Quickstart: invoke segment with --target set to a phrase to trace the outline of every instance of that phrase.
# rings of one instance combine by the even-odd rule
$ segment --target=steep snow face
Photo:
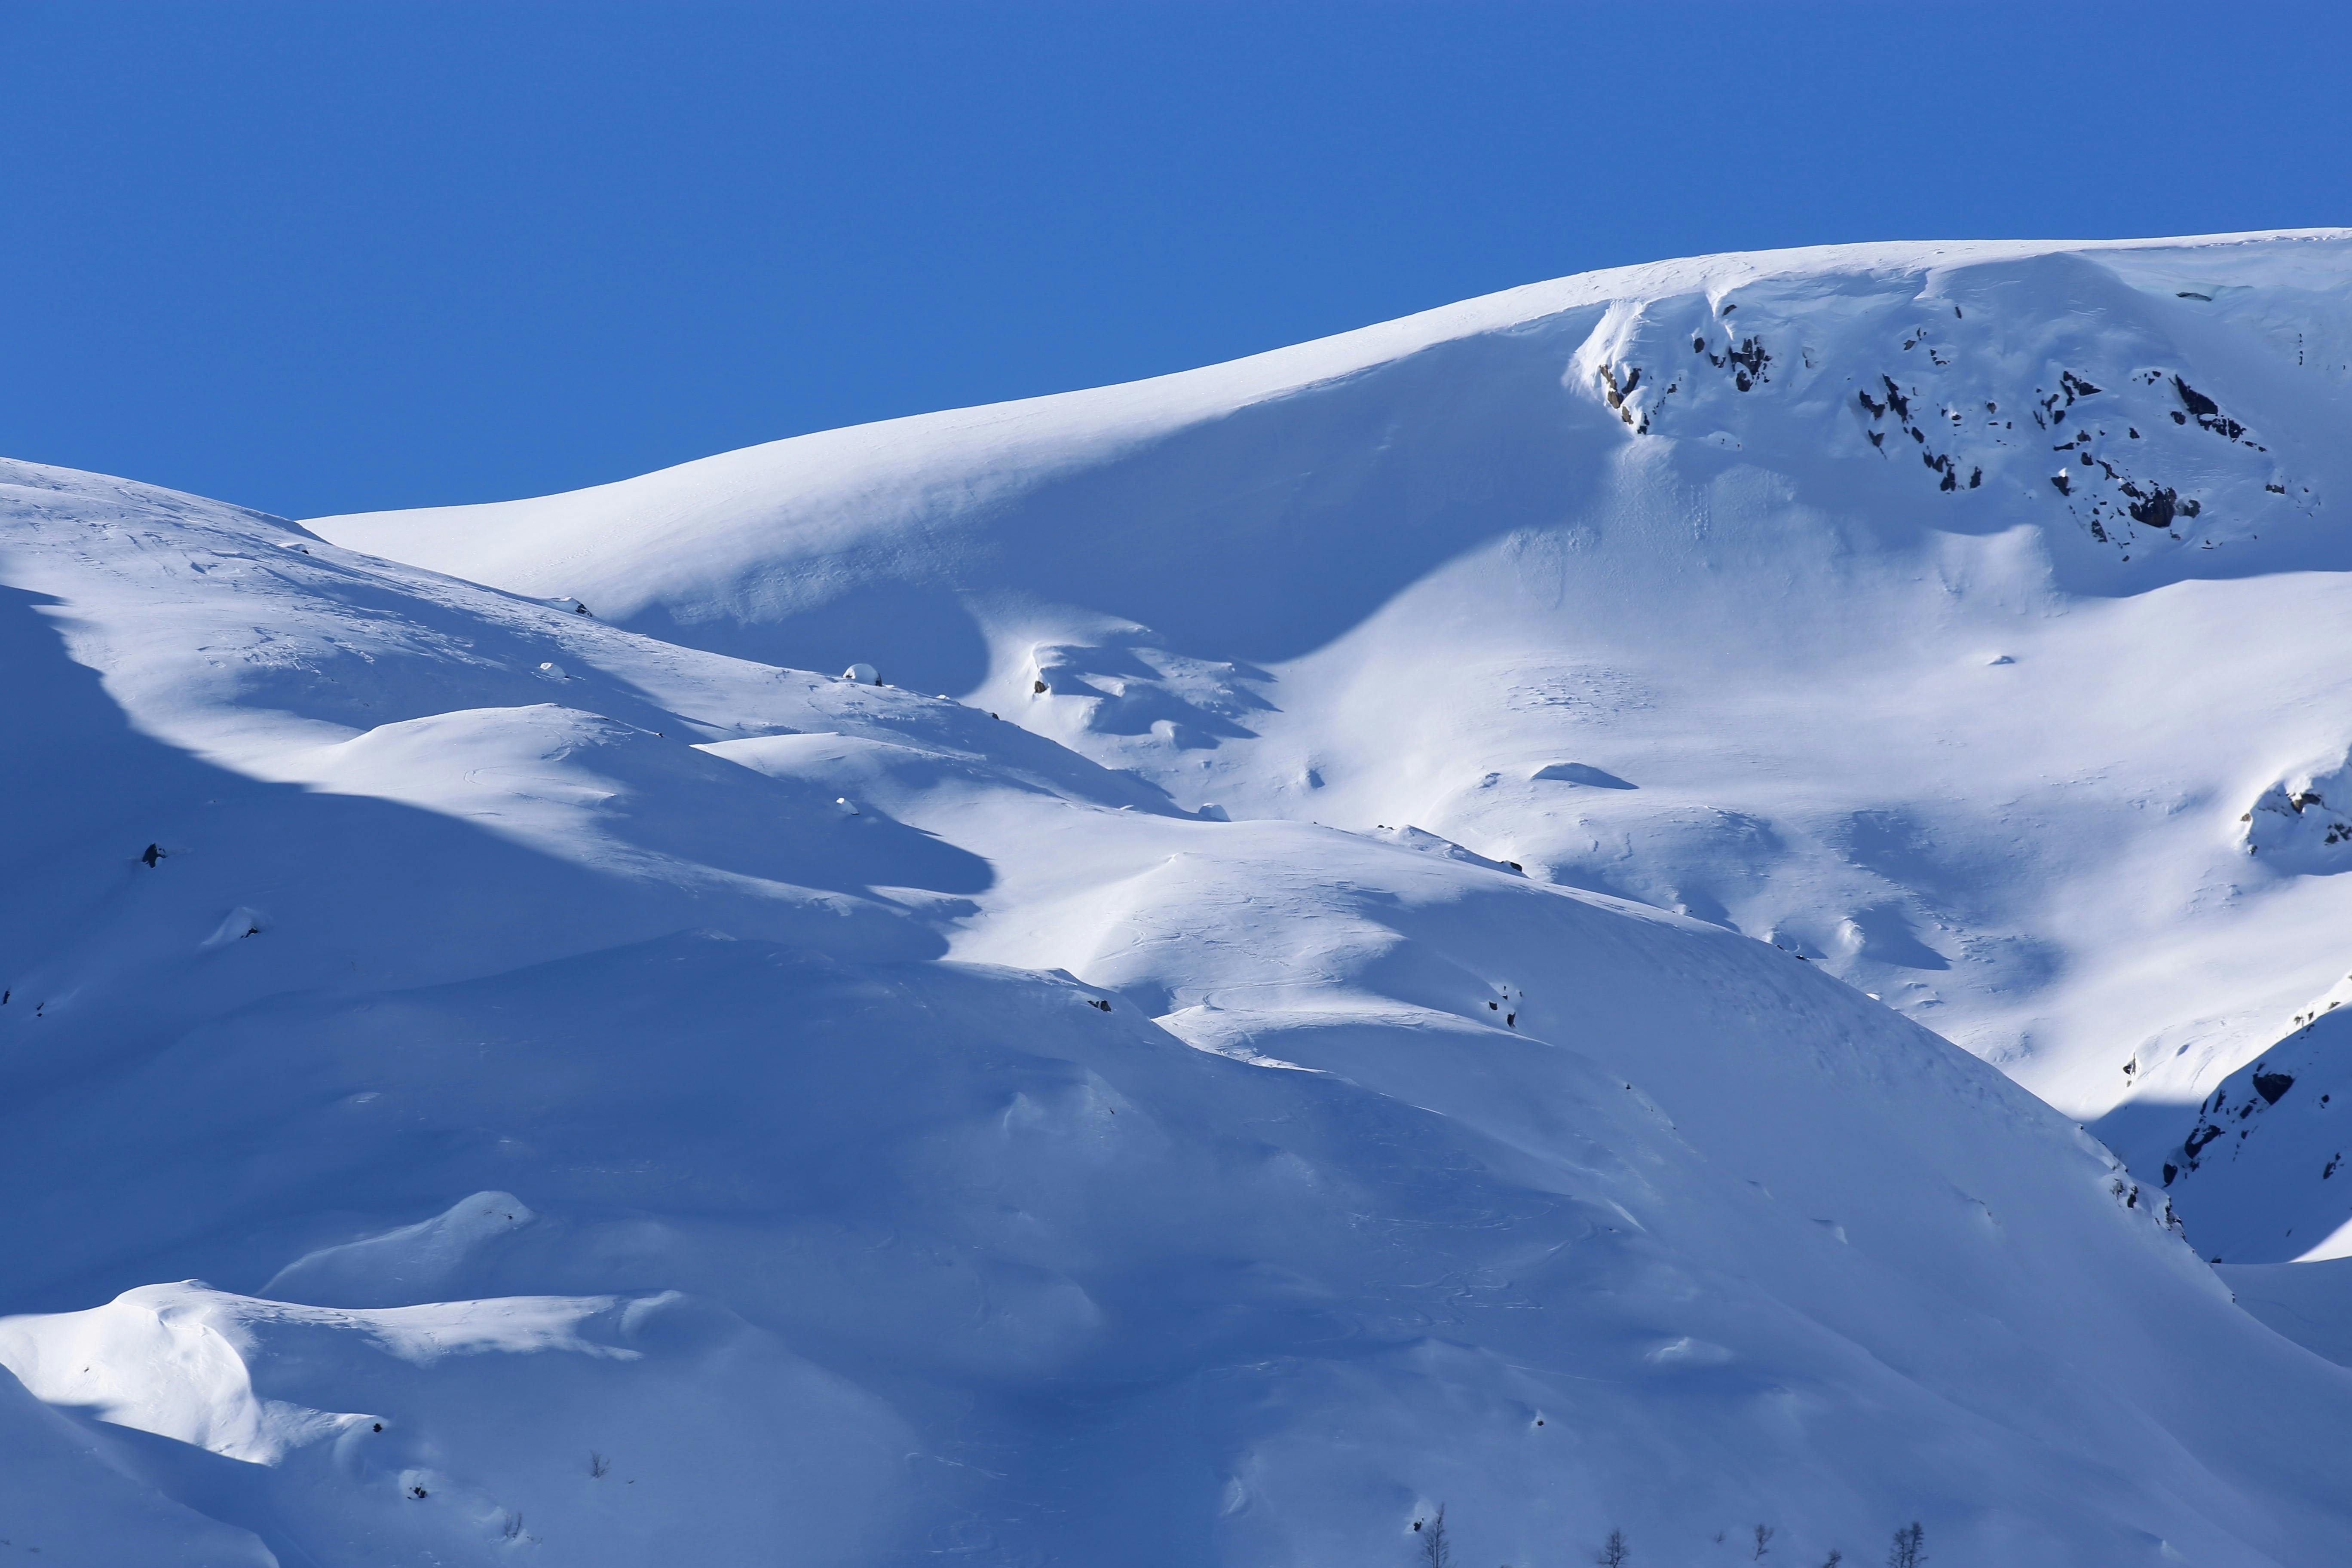
[[[2188,1130],[2150,1121],[2134,1128],[2145,1146],[2133,1151],[2140,1166],[2158,1174],[2166,1191],[2195,1222],[2198,1242],[2217,1256],[2250,1264],[2352,1258],[2352,1208],[2340,1184],[2352,1171],[2344,1159],[2352,1148],[2343,1112],[2352,1106],[2352,1072],[2347,1072],[2347,1042],[2352,1040],[2352,1016],[2338,1010],[2352,997],[2352,974],[2293,1018],[2295,1030],[2225,1079],[2196,1108]]]
[[[73,1505],[46,1522],[95,1563],[642,1562],[1312,1562],[1403,1560],[1441,1503],[1463,1560],[1554,1561],[1621,1527],[1660,1559],[1710,1562],[1760,1519],[1792,1559],[1868,1552],[1915,1517],[1948,1563],[2298,1564],[2343,1553],[2352,1518],[2328,1459],[2352,1439],[2352,1378],[2242,1313],[2175,1229],[2164,1195],[2023,1089],[1795,954],[1657,907],[1566,885],[1539,862],[1388,816],[1351,832],[1114,769],[1040,731],[1060,693],[992,708],[663,645],[583,614],[354,554],[276,520],[116,481],[16,464],[0,493],[11,769],[5,868],[0,1110],[0,1440]],[[1597,752],[1532,760],[1519,784],[1625,802],[1664,789],[1656,770]],[[1261,677],[1167,658],[1200,708]],[[1718,811],[1694,840],[1770,846],[1773,825]]]
[[[2280,1021],[2342,972],[2352,836],[2331,832],[2352,725],[2352,670],[2326,654],[2352,612],[2342,432],[2352,415],[2352,235],[2326,232],[2120,244],[1870,246],[1706,258],[1577,277],[1161,381],[798,437],[569,496],[318,521],[344,543],[533,595],[579,594],[596,614],[680,642],[824,668],[870,658],[890,678],[955,692],[1107,765],[1139,773],[1183,807],[1349,826],[1417,826],[1549,880],[1692,913],[1800,952],[1994,1062],[2073,1115],[2189,1128],[2192,1104],[2276,1037]]]

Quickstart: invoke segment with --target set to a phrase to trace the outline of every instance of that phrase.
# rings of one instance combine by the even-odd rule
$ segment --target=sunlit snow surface
[[[1421,826],[1549,880],[1681,910],[1796,951],[2010,1072],[2155,1173],[2193,1131],[2197,1106],[2352,974],[2352,233],[2317,231],[2188,241],[1885,245],[1696,258],[1542,283],[1321,342],[1158,381],[803,437],[573,494],[489,506],[321,520],[337,541],[532,595],[578,594],[604,617],[698,646],[823,668],[871,658],[902,683],[950,693],[1231,816]],[[2300,1257],[2315,1224],[2203,1196],[2196,1171],[2172,1192],[2208,1252],[2252,1262]],[[2257,1133],[2246,1153],[2344,1222],[2352,1204],[2302,1147],[2267,1154]]]
[[[462,512],[289,523],[139,485],[22,464],[0,469],[7,864],[0,871],[0,1549],[82,1563],[1403,1563],[1441,1502],[1462,1563],[1575,1563],[1622,1526],[1643,1563],[1738,1562],[1759,1521],[1788,1562],[1871,1561],[1915,1518],[1939,1564],[2310,1564],[2352,1552],[2352,1375],[2263,1324],[2337,1354],[2325,1277],[2264,1274],[2250,1317],[2195,1253],[2199,1169],[2166,1191],[2150,1158],[2347,969],[2337,859],[2305,796],[2344,765],[2342,474],[2347,241],[2333,237],[2118,250],[1910,247],[1689,262],[1570,280],[1165,382],[803,438],[574,496]],[[2068,1118],[1864,992],[1973,1046],[2079,1115],[2125,1102],[2150,1131],[2127,1170]],[[891,687],[813,674],[868,660]]]

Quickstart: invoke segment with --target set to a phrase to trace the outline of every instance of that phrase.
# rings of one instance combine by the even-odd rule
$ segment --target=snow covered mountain
[[[604,618],[694,646],[823,668],[866,658],[1232,816],[1422,826],[1555,881],[1682,910],[1797,951],[1998,1065],[2155,1172],[2221,1080],[2299,1025],[2351,968],[2352,665],[2333,656],[2351,623],[2352,232],[2124,243],[1886,245],[1698,258],[1572,278],[1164,380],[800,437],[574,494],[489,506],[320,520],[326,537],[525,594],[577,594]],[[2298,1257],[2325,1234],[2212,1213],[2180,1193],[2206,1250],[2250,1262]]]
[[[803,438],[544,502],[294,524],[181,494],[24,463],[0,466],[0,631],[10,745],[0,916],[0,1549],[87,1563],[1405,1563],[1443,1508],[1461,1562],[1580,1563],[1617,1527],[1643,1563],[1736,1563],[1769,1523],[1778,1561],[1872,1560],[1914,1519],[1939,1564],[2311,1564],[2352,1548],[2336,1457],[2352,1438],[2337,1265],[2253,1268],[2269,1229],[2326,1229],[2326,1204],[2260,1164],[2324,1115],[2326,1015],[2336,866],[2324,802],[2347,738],[2327,660],[2342,579],[2329,530],[2345,394],[2342,235],[2123,247],[1915,247],[1720,258],[1572,279],[1164,382]],[[2267,1106],[2165,1178],[2137,1147],[2127,1167],[2069,1116],[2178,1151],[2246,1095]]]

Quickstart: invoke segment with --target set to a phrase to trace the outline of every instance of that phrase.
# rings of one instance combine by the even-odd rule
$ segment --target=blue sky
[[[0,453],[129,475],[296,515],[522,495],[580,486],[809,429],[1148,375],[1273,347],[1548,276],[1679,254],[1877,237],[2106,237],[2352,223],[2352,22],[2342,6],[2169,5],[1084,5],[105,4],[1,0]]]

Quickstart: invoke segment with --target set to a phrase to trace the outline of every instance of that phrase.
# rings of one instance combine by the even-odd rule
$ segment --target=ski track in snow
[[[1864,1560],[1914,1517],[1947,1564],[2309,1564],[2352,1550],[2336,1455],[2352,1433],[2338,1055],[2351,744],[2340,637],[2351,237],[2333,233],[2105,246],[1884,246],[1706,258],[1564,279],[1184,376],[782,441],[572,497],[297,524],[116,479],[0,464],[8,858],[0,908],[1,1251],[0,1550],[81,1563],[1402,1563],[1440,1502],[1464,1561],[1578,1562],[1622,1526],[1643,1562],[1717,1562],[1760,1519],[1791,1561]],[[814,674],[863,659],[895,686]]]

